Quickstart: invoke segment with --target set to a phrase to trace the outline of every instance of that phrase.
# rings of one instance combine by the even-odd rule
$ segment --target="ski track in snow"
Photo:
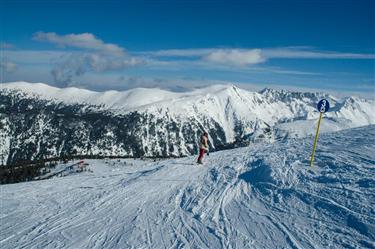
[[[313,138],[287,140],[272,144],[260,143],[244,148],[213,153],[206,157],[206,165],[200,166],[193,164],[195,157],[157,161],[119,160],[88,160],[95,173],[83,173],[60,178],[0,186],[1,196],[0,248],[375,248],[375,179],[375,125],[331,134],[324,134],[320,137],[314,168],[308,166]]]

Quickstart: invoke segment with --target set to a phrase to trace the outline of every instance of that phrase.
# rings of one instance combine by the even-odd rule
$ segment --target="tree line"
[[[18,161],[10,165],[0,165],[0,184],[7,184],[16,183],[34,180],[37,180],[38,177],[47,173],[58,164],[65,163],[76,160],[93,159],[127,159],[131,158],[136,159],[135,157],[129,156],[121,156],[87,155],[63,155],[65,156],[33,160],[35,161]],[[142,157],[138,159],[157,159],[178,158],[176,157],[164,157],[156,156],[152,157],[150,156],[148,157]]]

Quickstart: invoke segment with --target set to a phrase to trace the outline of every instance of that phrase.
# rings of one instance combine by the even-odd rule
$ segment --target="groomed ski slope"
[[[147,161],[123,160],[89,160],[94,173],[83,173],[60,178],[1,186],[1,197],[0,248],[194,248],[375,248],[375,125],[320,136],[316,159],[316,166],[312,168],[308,166],[313,138],[284,140],[271,144],[256,144],[249,147],[213,153],[207,158],[204,166],[193,165],[194,157],[153,162]]]

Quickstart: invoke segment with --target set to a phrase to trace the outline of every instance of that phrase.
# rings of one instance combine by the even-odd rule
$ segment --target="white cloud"
[[[143,61],[135,57],[126,56],[124,57],[116,57],[105,55],[93,53],[73,53],[63,60],[55,65],[51,72],[54,78],[55,82],[65,85],[71,84],[74,80],[75,77],[81,76],[88,72],[104,72],[124,69],[142,64]]]
[[[90,33],[60,35],[53,32],[35,32],[32,40],[48,42],[61,47],[67,47],[79,49],[77,51],[72,51],[64,52],[57,58],[58,52],[51,53],[50,55],[40,55],[39,58],[45,58],[49,57],[54,60],[54,68],[50,71],[56,83],[67,85],[72,83],[76,77],[81,76],[88,72],[103,72],[126,69],[126,68],[139,65],[146,63],[142,58],[131,56],[125,53],[125,49],[115,44],[106,43],[96,37]]]
[[[51,43],[63,47],[70,47],[84,49],[116,54],[121,54],[126,53],[124,49],[115,44],[105,43],[101,40],[97,38],[91,33],[71,34],[63,35],[59,35],[53,32],[36,32],[33,36],[33,40],[39,41],[43,41]]]
[[[154,51],[149,51],[141,52],[141,54],[152,57],[179,57],[183,58],[190,57],[196,57],[214,63],[219,63],[237,65],[241,66],[261,63],[267,60],[276,58],[299,59],[299,58],[304,59],[375,59],[375,54],[353,53],[330,51],[322,51],[316,50],[312,47],[304,46],[299,47],[291,47],[269,48],[242,49],[230,48],[213,48],[191,49],[174,49]]]
[[[9,59],[17,64],[34,64],[32,65],[41,64],[50,64],[55,62],[62,58],[64,58],[62,57],[68,53],[63,51],[49,50],[4,50],[3,53],[4,57],[9,58]]]
[[[36,32],[33,37],[34,40],[48,42],[55,45],[72,49],[40,50],[5,49],[0,52],[14,63],[1,64],[2,70],[14,71],[18,64],[17,75],[28,75],[38,70],[44,73],[50,82],[52,76],[58,86],[72,85],[78,82],[96,82],[104,88],[108,88],[113,83],[113,87],[150,86],[161,86],[182,89],[192,84],[191,79],[184,82],[180,79],[173,81],[153,79],[153,77],[182,77],[188,75],[192,77],[208,77],[213,79],[244,78],[249,78],[253,80],[264,79],[263,75],[280,75],[280,77],[290,77],[295,80],[299,77],[306,76],[320,76],[319,72],[306,72],[280,67],[264,65],[258,65],[267,61],[278,58],[293,59],[374,59],[374,54],[347,53],[331,51],[319,51],[312,47],[296,47],[262,48],[249,49],[233,48],[171,49],[153,51],[142,51],[125,53],[125,49],[115,44],[106,43],[89,33],[61,35],[54,33]],[[126,75],[124,70],[130,67],[147,65],[139,71],[130,71],[134,75],[141,75],[152,79],[136,78]],[[118,75],[125,75],[121,80]],[[16,74],[8,74],[8,78]],[[112,73],[103,73],[108,71]]]
[[[162,50],[152,51],[138,52],[141,54],[153,56],[162,57],[199,57],[204,56],[212,52],[217,51],[217,49],[213,48],[202,48],[198,49],[172,49]]]
[[[14,48],[14,45],[10,43],[4,42],[0,42],[0,49],[10,49]]]
[[[8,73],[13,72],[17,69],[17,65],[15,63],[11,62],[0,62],[0,69],[3,70]]]
[[[283,48],[275,48],[263,49],[263,55],[267,58],[283,58],[296,59],[300,58],[305,59],[375,59],[375,54],[350,53],[339,52],[333,51],[321,51],[315,50],[310,47],[285,47]]]
[[[266,60],[265,59],[262,55],[262,50],[260,49],[243,50],[235,49],[220,49],[215,51],[214,51],[203,57],[203,60],[208,61],[213,63],[224,64],[236,65],[243,66],[262,63]]]
[[[97,72],[120,71],[128,68],[142,65],[149,62],[143,59],[143,58],[130,56],[125,54],[121,55],[105,54],[98,52],[67,51],[47,50],[4,50],[2,55],[16,64],[22,65],[21,67],[25,69],[30,68],[38,68],[39,72],[50,72],[56,83],[66,85],[71,83],[87,73],[93,72]],[[34,76],[34,72],[28,71],[28,74],[32,73]],[[8,70],[10,70],[10,66],[7,66]],[[5,64],[3,68],[5,69]]]

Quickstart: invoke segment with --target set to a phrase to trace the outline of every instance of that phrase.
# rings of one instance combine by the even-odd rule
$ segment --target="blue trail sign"
[[[328,111],[330,106],[328,100],[324,99],[323,99],[319,101],[317,105],[317,108],[319,112],[324,113]]]
[[[313,150],[311,156],[310,166],[313,166],[314,158],[315,153],[317,144],[320,127],[321,122],[323,114],[324,113],[328,111],[330,106],[328,100],[324,99],[323,99],[319,101],[317,105],[317,108],[320,113],[317,129],[314,141]]]

